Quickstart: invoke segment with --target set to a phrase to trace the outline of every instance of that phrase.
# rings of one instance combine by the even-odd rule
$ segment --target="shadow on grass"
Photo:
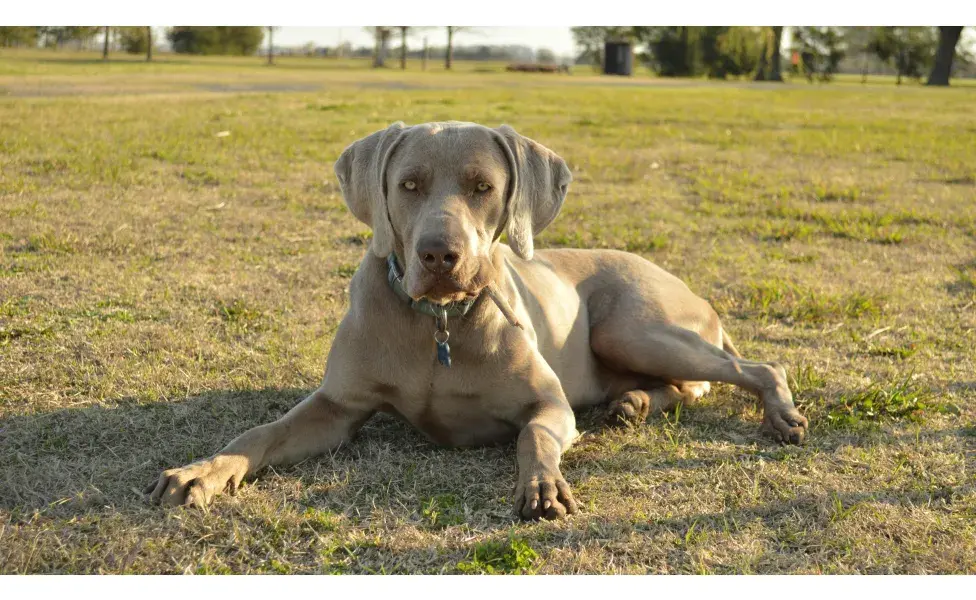
[[[822,530],[859,503],[913,504],[952,501],[952,490],[884,490],[852,494],[801,495],[779,502],[729,508],[724,511],[645,521],[584,512],[564,527],[520,525],[512,513],[511,498],[515,477],[515,444],[465,450],[436,447],[408,424],[384,414],[370,420],[356,439],[334,453],[311,459],[293,467],[264,470],[236,499],[220,498],[210,513],[167,511],[146,505],[139,491],[162,470],[210,455],[245,429],[278,418],[312,390],[270,389],[208,392],[181,402],[121,402],[113,407],[83,407],[0,419],[0,514],[7,514],[8,572],[180,572],[185,569],[228,569],[232,572],[272,571],[286,567],[293,572],[411,573],[474,572],[492,567],[498,572],[533,572],[558,552],[575,552],[597,539],[646,539],[633,547],[646,555],[639,563],[679,572],[695,570],[684,545],[703,535],[736,532],[736,528],[758,520],[790,545],[806,529]],[[571,483],[587,479],[591,461],[608,463],[597,471],[707,470],[730,461],[729,455],[691,460],[662,455],[635,462],[619,456],[620,469],[611,469],[612,454],[629,449],[585,448],[567,455],[564,471]],[[715,435],[730,440],[719,428],[756,432],[756,422],[722,417],[720,407],[702,406],[687,416],[688,441]],[[424,530],[439,536],[413,547],[375,534],[391,527]],[[317,549],[286,564],[270,562],[266,543],[281,551],[300,543]],[[579,412],[579,421],[600,437],[601,407]],[[755,436],[750,434],[745,453],[776,459],[776,445],[754,446]],[[224,559],[207,558],[214,548],[238,548]],[[242,547],[236,536],[238,525],[250,534]],[[439,535],[443,528],[454,528],[455,534]],[[971,429],[960,430],[958,436],[972,436]],[[64,547],[71,549],[69,559],[60,554]],[[203,545],[199,538],[214,535]]]
[[[140,403],[125,399],[112,407],[95,406],[0,418],[0,507],[11,509],[34,509],[67,502],[124,503],[133,497],[131,490],[160,470],[210,455],[246,428],[277,418],[307,394],[307,389],[266,389],[249,391],[222,391],[208,392],[181,402]]]
[[[163,469],[179,466],[211,455],[246,429],[279,418],[312,390],[270,388],[257,390],[224,390],[207,392],[184,401],[143,403],[124,399],[112,407],[92,406],[0,418],[0,507],[22,515],[41,509],[59,514],[108,504],[117,507],[143,502],[139,491]],[[515,441],[490,448],[458,449],[438,447],[407,423],[380,413],[372,418],[354,439],[331,455],[308,459],[299,465],[272,470],[308,480],[328,471],[334,479],[358,478],[359,493],[341,493],[338,504],[329,501],[333,509],[345,510],[351,505],[368,506],[397,500],[390,486],[408,486],[431,496],[482,485],[481,496],[508,498],[515,484]],[[735,442],[757,437],[758,423],[717,413],[717,407],[696,407],[690,439],[701,439],[712,435]],[[578,427],[598,435],[603,431],[604,406],[578,411]],[[260,483],[267,470],[254,478]],[[569,458],[568,466],[580,459]]]
[[[246,429],[279,418],[312,390],[267,388],[258,390],[223,390],[207,392],[184,401],[143,403],[126,399],[111,407],[95,406],[0,418],[0,508],[25,516],[37,510],[62,516],[97,507],[144,506],[140,490],[161,471],[210,456]],[[266,469],[251,480],[261,488],[270,472],[298,482],[305,490],[295,501],[345,513],[369,511],[376,506],[413,515],[425,498],[447,495],[464,495],[469,511],[488,510],[487,526],[510,526],[511,496],[515,480],[515,443],[472,449],[441,448],[407,423],[380,413],[372,418],[352,441],[328,456],[314,457],[292,467]],[[729,442],[749,455],[776,458],[785,450],[760,434],[760,421],[730,407],[742,402],[738,396],[721,391],[712,404],[684,407],[680,424],[671,425],[670,417],[655,416],[639,427],[674,430],[674,444]],[[682,461],[666,452],[648,462],[647,452],[640,466],[610,455],[602,442],[593,447],[584,439],[565,457],[565,476],[573,482],[575,468],[584,468],[589,461],[620,463],[619,469],[692,469],[704,466],[701,459]],[[577,411],[577,427],[600,440],[605,435],[605,406]],[[807,446],[816,451],[841,443],[858,443],[858,438],[815,426]],[[627,443],[618,452],[627,453]],[[729,460],[725,455],[715,463]]]

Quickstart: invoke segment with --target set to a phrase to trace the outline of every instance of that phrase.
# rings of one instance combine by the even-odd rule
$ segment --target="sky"
[[[560,56],[568,56],[576,54],[569,27],[479,27],[471,32],[462,32],[455,36],[455,45],[505,45],[512,44],[529,46],[534,49],[548,48]],[[275,33],[275,46],[297,47],[313,41],[317,46],[336,46],[340,41],[349,41],[356,47],[363,46],[372,47],[372,37],[361,27],[283,27]],[[427,36],[430,46],[446,46],[446,31],[444,27],[430,27],[408,37],[408,44],[422,45],[424,36]],[[394,44],[398,43],[398,36]]]

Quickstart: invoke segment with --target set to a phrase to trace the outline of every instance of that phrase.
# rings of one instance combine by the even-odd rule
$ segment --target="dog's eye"
[[[488,191],[491,189],[491,185],[485,182],[481,182],[477,184],[476,188],[478,192],[482,192],[483,193]]]
[[[414,191],[418,188],[416,182],[411,180],[406,181],[402,182],[401,186],[405,189],[409,191]]]

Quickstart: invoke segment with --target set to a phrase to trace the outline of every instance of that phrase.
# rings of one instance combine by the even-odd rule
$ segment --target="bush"
[[[264,33],[264,27],[238,27],[224,26],[200,27],[178,26],[168,30],[167,35],[174,52],[190,54],[213,55],[252,55],[257,51],[263,41]]]
[[[794,64],[792,68],[793,73],[805,75],[809,81],[813,81],[815,77],[828,82],[837,71],[840,62],[846,54],[846,47],[843,35],[839,27],[793,27],[793,51],[799,55],[800,60],[799,64]]]
[[[758,66],[760,54],[764,51],[762,31],[755,27],[651,27],[641,28],[648,52],[640,57],[661,76],[702,76],[724,79],[729,76],[740,76],[754,72]]]
[[[938,36],[933,27],[876,27],[872,34],[867,49],[878,57],[881,61],[892,64],[897,72],[899,85],[903,76],[918,79],[930,69],[938,42]]]
[[[117,34],[119,42],[125,52],[133,54],[143,54],[147,52],[149,41],[149,35],[146,27],[120,27]]]

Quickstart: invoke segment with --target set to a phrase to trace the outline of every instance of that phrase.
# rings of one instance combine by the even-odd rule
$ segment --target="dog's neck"
[[[434,318],[436,326],[434,337],[437,347],[437,359],[443,366],[451,367],[448,327],[447,318],[464,316],[477,304],[481,297],[487,295],[494,303],[512,326],[523,328],[511,308],[500,293],[494,283],[489,284],[476,297],[444,304],[436,304],[424,298],[416,300],[409,295],[403,285],[403,271],[395,254],[391,253],[387,258],[388,275],[387,280],[395,295],[415,311]]]
[[[403,285],[403,273],[395,254],[391,253],[387,258],[388,272],[388,281],[395,294],[412,309],[418,312],[435,318],[464,316],[470,311],[481,295],[461,301],[452,302],[442,305],[438,305],[424,298],[416,300],[410,297]]]

